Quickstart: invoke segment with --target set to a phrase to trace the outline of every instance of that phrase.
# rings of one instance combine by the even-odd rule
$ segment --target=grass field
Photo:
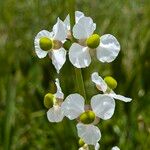
[[[51,30],[56,21],[59,16],[63,21],[68,13],[68,0],[0,0],[0,150],[78,150],[78,138],[75,125],[76,121],[71,122],[66,118],[60,124],[49,123],[46,117],[46,110],[43,104],[43,97],[48,91],[55,92],[54,79],[58,76],[49,58],[40,59],[35,55],[33,42],[36,34],[43,29]],[[150,0],[76,0],[76,9],[84,12],[87,16],[91,16],[97,25],[96,33],[102,35],[105,33],[111,33],[118,39],[121,45],[121,51],[115,62],[108,64],[104,64],[100,63],[94,58],[89,68],[82,70],[86,89],[87,99],[98,92],[90,80],[90,76],[93,71],[98,71],[102,76],[111,75],[118,81],[118,86],[116,92],[133,98],[132,103],[124,103],[116,100],[116,109],[115,113],[111,119],[106,121],[101,120],[99,126],[102,133],[102,137],[100,141],[101,150],[110,150],[112,146],[117,145],[123,150],[150,150]],[[74,80],[74,73],[73,66],[67,61],[60,73],[59,76],[63,90],[66,96],[71,93],[77,92]]]

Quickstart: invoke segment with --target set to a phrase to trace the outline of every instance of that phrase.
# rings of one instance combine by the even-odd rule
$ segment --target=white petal
[[[63,99],[64,99],[64,95],[61,89],[59,79],[57,78],[56,77],[55,82],[57,88],[57,92],[55,93],[56,97],[56,98]]]
[[[85,143],[91,145],[96,145],[100,139],[101,138],[101,134],[99,128],[91,124],[89,125],[85,125],[81,123],[78,123],[77,125],[78,135],[81,139],[82,138]]]
[[[60,106],[53,106],[53,107],[49,109],[47,113],[47,117],[50,123],[51,122],[61,122],[64,116],[63,114]]]
[[[109,93],[111,94],[107,94],[115,99],[120,100],[125,102],[129,102],[133,99],[120,95],[119,95],[115,93]]]
[[[77,94],[72,94],[68,96],[62,104],[62,110],[65,116],[69,118],[71,120],[75,119],[76,118],[82,113],[84,112],[84,99],[81,95]]]
[[[112,35],[108,34],[106,34],[100,37],[100,44],[97,49],[97,59],[102,62],[108,62],[108,63],[113,61],[117,56],[119,53],[120,49],[120,45],[116,38]]]
[[[62,41],[66,39],[67,35],[67,28],[63,22],[63,21],[58,18],[57,21],[57,22],[53,27],[54,37],[52,37],[56,40]]]
[[[51,51],[52,55],[51,57],[53,65],[54,65],[57,71],[58,74],[60,70],[64,64],[66,60],[66,50],[63,48],[59,48],[61,49],[53,50]]]
[[[81,12],[80,11],[76,11],[75,14],[75,18],[76,24],[78,22],[80,18],[84,17],[84,14]],[[64,23],[66,26],[69,31],[70,29],[70,18],[69,14],[68,14],[64,21]]]
[[[83,17],[78,21],[79,22],[75,24],[73,28],[73,36],[77,39],[85,39],[89,37],[89,36],[93,34],[93,33],[96,28],[96,24],[92,22],[94,21],[89,17]]]
[[[103,94],[99,94],[94,96],[93,96],[91,100],[91,106],[93,111],[95,112],[96,116],[100,117],[102,119],[106,120],[111,118],[114,112],[115,108],[115,103],[114,99],[109,96]]]
[[[116,146],[115,146],[110,150],[120,150],[120,148]]]
[[[69,59],[70,61],[75,67],[80,68],[84,68],[89,66],[91,62],[91,58],[88,47],[85,47],[80,45],[76,43],[73,43],[71,47],[70,46],[69,55]]]
[[[105,82],[101,77],[102,76],[99,76],[97,72],[93,72],[95,73],[92,73],[91,78],[92,81],[97,85],[98,89],[104,92],[106,92],[107,88],[107,84]]]
[[[95,146],[95,150],[99,150],[100,146],[100,144],[98,142]]]
[[[35,47],[35,51],[37,55],[39,58],[43,58],[47,55],[48,51],[45,51],[40,48],[39,42],[42,37],[46,37],[51,39],[53,35],[52,34],[52,33],[46,30],[43,30],[39,32],[36,36],[34,42]]]

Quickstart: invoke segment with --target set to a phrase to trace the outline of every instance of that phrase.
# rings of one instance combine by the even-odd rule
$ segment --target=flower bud
[[[40,48],[45,51],[47,51],[51,49],[53,45],[53,44],[52,40],[46,37],[42,37],[39,42]]]
[[[63,46],[66,50],[70,50],[68,49],[70,48],[72,43],[71,40],[67,39],[64,43]]]
[[[81,122],[85,124],[89,124],[93,122],[94,122],[95,118],[95,113],[93,111],[89,110],[81,114],[79,118]]]
[[[47,93],[44,97],[44,106],[49,109],[49,108],[53,107],[54,102],[55,100],[55,96],[53,94],[49,93]]]
[[[98,46],[100,42],[100,36],[98,34],[94,34],[90,36],[86,41],[86,43],[88,47],[93,49],[98,47]]]
[[[78,142],[80,147],[84,146],[85,142],[84,144],[84,141],[80,138]]]
[[[110,76],[106,76],[104,79],[104,80],[107,84],[109,88],[113,90],[114,89],[117,87],[117,82],[114,78]]]

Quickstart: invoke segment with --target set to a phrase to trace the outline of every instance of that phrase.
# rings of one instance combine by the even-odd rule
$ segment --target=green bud
[[[55,96],[53,94],[49,93],[47,93],[44,97],[44,106],[49,109],[49,108],[53,107],[54,102],[55,98]]]
[[[66,50],[70,50],[68,49],[70,48],[72,43],[71,40],[67,39],[63,45],[63,46]]]
[[[104,80],[107,84],[109,88],[113,90],[114,89],[117,87],[117,82],[114,78],[110,76],[106,76],[104,79]]]
[[[94,122],[95,118],[95,113],[93,111],[89,110],[81,114],[79,118],[81,122],[85,124],[89,124],[93,122]]]
[[[84,146],[85,142],[84,144],[84,141],[80,138],[78,142],[80,147]]]
[[[98,46],[100,42],[100,36],[98,34],[94,34],[90,36],[86,41],[86,43],[88,47],[93,49],[98,47]]]
[[[40,39],[39,43],[40,47],[42,50],[47,51],[51,49],[53,45],[53,44],[52,40],[46,37],[44,37]]]

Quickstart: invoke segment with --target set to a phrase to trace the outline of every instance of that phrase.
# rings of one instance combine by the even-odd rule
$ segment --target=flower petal
[[[108,34],[106,34],[100,37],[100,44],[97,49],[97,59],[102,62],[108,62],[108,63],[113,61],[117,56],[119,53],[120,49],[120,45],[116,38],[112,35]]]
[[[85,47],[80,45],[76,43],[73,43],[71,47],[70,48],[69,53],[69,57],[70,61],[75,67],[80,68],[84,68],[89,66],[91,62],[91,59],[88,47]]]
[[[84,99],[81,95],[77,94],[72,94],[68,96],[62,104],[62,110],[65,116],[69,118],[71,120],[75,119],[76,118],[82,113],[84,112]]]
[[[35,51],[37,55],[39,58],[43,58],[47,56],[46,55],[48,54],[48,51],[45,51],[40,48],[39,42],[42,37],[52,38],[53,34],[52,36],[52,33],[46,30],[43,30],[39,32],[36,36],[34,42],[35,47]]]
[[[52,55],[51,56],[52,62],[55,67],[57,71],[58,74],[60,70],[64,64],[66,60],[66,50],[63,48],[59,48],[61,49],[53,50],[51,52]]]
[[[99,150],[100,146],[100,144],[98,142],[95,146],[95,150]]]
[[[85,125],[81,123],[78,123],[77,125],[78,135],[81,139],[82,138],[85,143],[91,145],[96,145],[100,139],[101,138],[101,134],[99,128],[91,124],[89,125]]]
[[[107,84],[105,82],[101,77],[102,76],[99,76],[97,72],[93,72],[95,73],[92,73],[91,78],[92,81],[96,84],[98,89],[101,91],[106,92],[107,88]]]
[[[129,102],[133,99],[120,95],[119,95],[115,93],[109,93],[111,94],[107,94],[115,99],[120,100],[125,102]]]
[[[111,118],[114,112],[115,108],[115,102],[113,98],[107,95],[102,94],[98,94],[98,95],[93,96],[91,100],[91,106],[93,111],[95,112],[96,116],[100,117],[102,119],[106,120]]]
[[[57,92],[55,93],[56,97],[56,98],[63,99],[64,99],[64,95],[61,89],[59,79],[57,78],[56,77],[55,82],[57,88]]]
[[[47,117],[50,123],[51,122],[61,122],[64,116],[63,114],[60,106],[54,106],[48,110],[47,113]]]
[[[116,146],[114,146],[114,148],[113,146],[111,150],[120,150],[120,148]]]
[[[58,18],[57,21],[57,22],[53,27],[54,37],[52,37],[56,40],[62,41],[66,39],[67,35],[67,29],[63,21]]]
[[[89,37],[89,36],[93,34],[93,33],[96,28],[96,24],[92,22],[94,21],[89,17],[83,17],[81,18],[80,18],[78,22],[74,25],[73,30],[73,36],[77,39],[85,39]]]
[[[75,18],[76,24],[78,22],[80,18],[84,17],[84,16],[83,12],[79,11],[76,11],[75,14]],[[68,14],[64,21],[64,23],[66,26],[69,31],[70,29],[70,18],[69,14]]]

